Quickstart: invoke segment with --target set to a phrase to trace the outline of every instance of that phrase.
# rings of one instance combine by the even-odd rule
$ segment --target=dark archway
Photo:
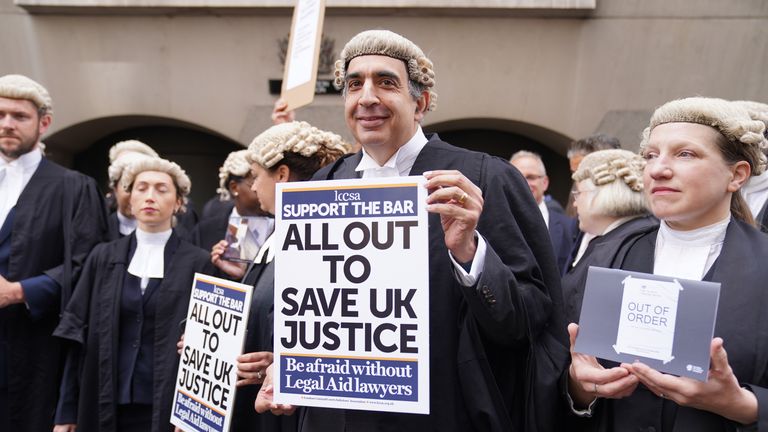
[[[570,173],[568,161],[565,155],[570,138],[552,131],[532,125],[514,121],[494,119],[463,119],[455,121],[444,122],[425,126],[425,131],[437,132],[441,138],[450,143],[468,149],[485,152],[508,160],[513,153],[520,150],[525,150],[535,152],[541,156],[547,169],[550,180],[549,193],[564,206],[567,203],[571,185]]]
[[[48,147],[47,151],[54,160],[92,177],[96,179],[101,188],[106,192],[108,183],[107,174],[109,148],[117,142],[130,139],[136,139],[146,143],[156,150],[162,157],[178,163],[187,173],[192,181],[191,199],[198,213],[206,201],[213,196],[218,185],[218,170],[229,153],[243,148],[240,144],[221,135],[198,126],[169,119],[150,117],[131,116],[99,119],[78,124],[58,132],[44,140]]]

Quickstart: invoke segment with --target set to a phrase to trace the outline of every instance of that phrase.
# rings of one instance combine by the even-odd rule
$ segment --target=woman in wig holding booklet
[[[184,210],[184,203],[191,187],[190,179],[177,164],[158,158],[142,158],[126,167],[121,178],[122,185],[130,194],[131,210],[138,222],[137,229],[130,235],[96,247],[87,259],[73,295],[54,334],[71,342],[57,411],[55,432],[121,431],[155,432],[172,430],[170,419],[174,387],[179,359],[175,344],[182,330],[180,326],[186,316],[193,279],[196,272],[210,274],[215,270],[207,253],[180,239],[173,227],[174,215]]]
[[[751,119],[747,111],[731,102],[708,98],[689,98],[670,102],[655,110],[641,143],[640,152],[647,162],[644,172],[644,188],[652,212],[661,221],[660,226],[627,238],[612,267],[685,279],[719,282],[721,287],[713,339],[710,348],[711,362],[707,381],[703,382],[661,373],[639,362],[615,365],[572,351],[568,387],[574,411],[589,418],[587,429],[597,431],[711,431],[768,430],[768,291],[764,288],[768,275],[768,238],[753,226],[753,220],[739,190],[751,176],[760,174],[765,168],[763,123]],[[569,330],[572,348],[579,326],[571,323]]]
[[[286,431],[296,430],[297,418],[288,416],[277,417],[269,413],[257,414],[254,409],[254,403],[264,377],[266,368],[272,363],[273,357],[274,252],[271,248],[273,239],[270,235],[257,255],[255,263],[242,282],[254,286],[251,309],[243,355],[238,358],[238,386],[231,432]],[[252,174],[254,178],[253,189],[257,194],[262,209],[270,214],[275,214],[275,187],[276,183],[303,181],[309,180],[317,170],[343,156],[350,148],[339,135],[318,129],[305,122],[294,121],[273,126],[255,138],[248,148]]]

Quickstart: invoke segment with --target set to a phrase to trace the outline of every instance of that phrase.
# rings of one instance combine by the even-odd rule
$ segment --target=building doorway
[[[95,178],[102,191],[107,192],[108,182],[107,173],[109,147],[120,141],[134,139],[144,142],[156,150],[162,157],[177,163],[186,171],[192,181],[191,199],[194,209],[199,213],[206,201],[215,195],[218,187],[218,170],[230,152],[244,148],[242,145],[221,135],[198,126],[170,119],[132,116],[128,117],[99,119],[81,123],[60,131],[45,139],[47,155],[57,162]]]
[[[571,184],[570,172],[567,157],[565,156],[570,139],[564,135],[529,124],[500,119],[461,119],[463,120],[445,122],[424,126],[425,132],[437,132],[442,139],[454,145],[472,150],[484,152],[508,160],[512,154],[520,150],[532,151],[540,155],[544,161],[550,181],[548,193],[564,207],[568,201]]]

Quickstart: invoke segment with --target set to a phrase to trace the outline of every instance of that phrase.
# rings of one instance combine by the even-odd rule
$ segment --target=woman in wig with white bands
[[[108,168],[108,178],[110,191],[106,197],[111,211],[108,221],[109,225],[109,240],[114,240],[129,235],[135,230],[137,223],[130,210],[130,193],[122,187],[121,180],[123,172],[127,166],[139,159],[146,158],[155,158],[160,157],[151,147],[137,140],[120,141],[111,147],[109,153],[110,164]]]
[[[171,431],[170,417],[178,360],[175,344],[181,333],[180,326],[186,315],[193,278],[196,272],[211,274],[214,270],[207,253],[180,239],[172,227],[173,215],[184,210],[184,198],[189,194],[191,183],[184,171],[176,164],[160,158],[143,158],[126,167],[121,178],[122,186],[129,192],[132,212],[139,225],[131,235],[98,245],[89,256],[72,298],[54,334],[71,342],[54,431],[122,431]]]
[[[254,286],[244,354],[238,358],[238,391],[232,427],[232,432],[285,431],[296,430],[296,417],[276,416],[269,413],[257,414],[253,406],[267,370],[273,359],[274,254],[271,235],[257,255],[256,264],[245,277],[243,282]],[[304,181],[309,180],[318,169],[333,162],[345,154],[350,148],[339,135],[318,129],[305,122],[294,121],[273,126],[255,138],[248,149],[252,173],[254,177],[253,190],[257,193],[262,209],[270,214],[275,214],[275,187],[276,183]]]
[[[721,287],[714,334],[710,349],[711,364],[706,383],[661,373],[639,362],[617,365],[573,352],[568,387],[576,411],[585,416],[593,416],[587,430],[604,431],[653,430],[706,432],[768,429],[768,323],[765,312],[768,307],[768,292],[764,289],[768,274],[768,238],[753,226],[753,219],[739,191],[751,175],[759,175],[765,168],[763,123],[753,120],[743,108],[722,99],[689,98],[669,102],[655,111],[645,132],[640,151],[647,162],[644,172],[644,186],[651,210],[661,221],[659,228],[626,239],[624,252],[616,258],[612,267],[681,278],[719,282]],[[569,331],[573,345],[578,329],[577,324],[570,324]]]

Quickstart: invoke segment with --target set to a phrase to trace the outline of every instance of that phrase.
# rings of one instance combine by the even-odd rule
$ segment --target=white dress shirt
[[[768,171],[767,171],[757,176],[752,176],[744,186],[739,190],[747,203],[751,211],[754,218],[756,218],[768,198]]]
[[[134,218],[129,218],[125,216],[118,210],[116,212],[119,224],[119,232],[124,236],[130,235],[136,229],[137,225],[137,220]]]
[[[542,199],[541,203],[538,204],[538,207],[541,213],[546,225],[547,229],[549,229],[549,211],[545,201]]]
[[[0,156],[0,228],[4,223],[10,211],[16,204],[21,194],[39,165],[42,159],[42,153],[37,145],[32,150],[16,159],[9,161]]]
[[[362,172],[362,178],[377,178],[403,176],[411,175],[411,170],[419,154],[428,141],[419,125],[413,137],[405,144],[399,148],[395,154],[383,165],[379,165],[363,148],[362,153],[362,159],[356,168],[357,172]],[[476,231],[477,247],[469,273],[456,261],[450,252],[449,256],[454,266],[456,278],[465,286],[471,286],[475,284],[483,270],[486,251],[486,242]],[[417,176],[422,173],[412,173]]]

